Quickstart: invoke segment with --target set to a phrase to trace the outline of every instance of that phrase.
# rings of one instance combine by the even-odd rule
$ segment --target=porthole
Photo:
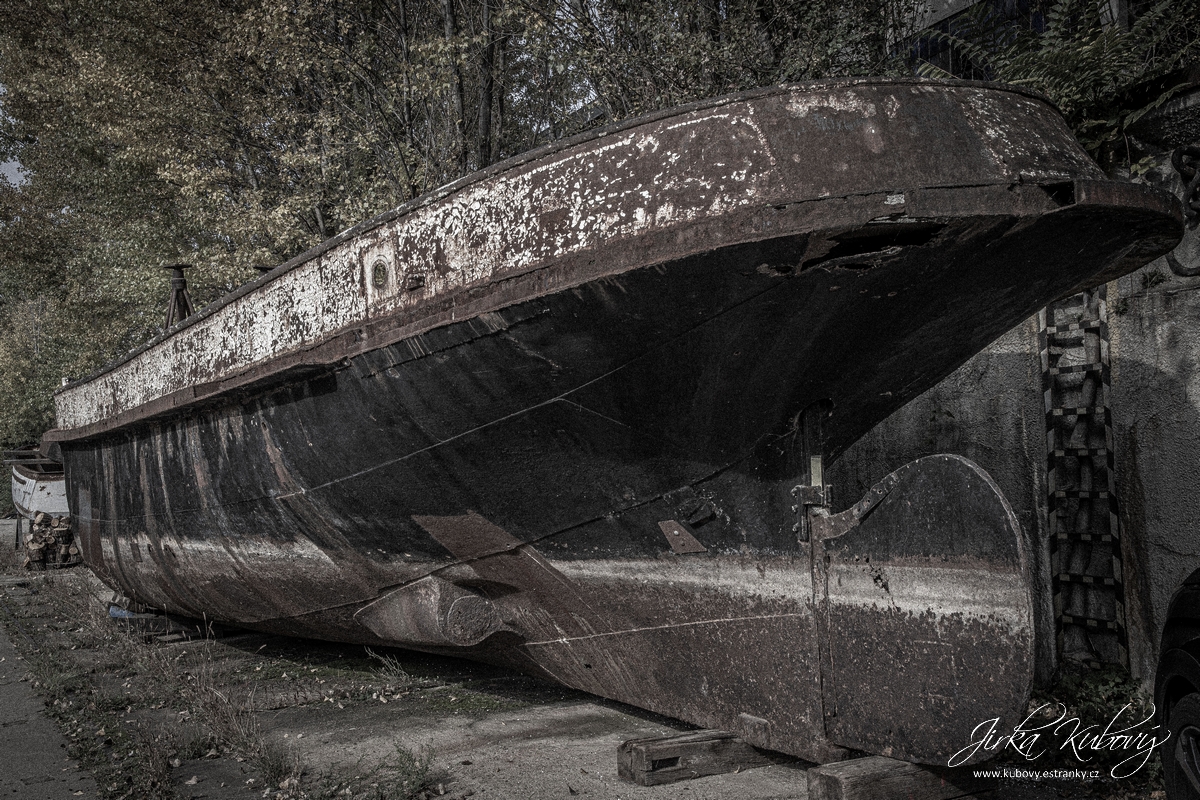
[[[388,266],[384,260],[380,259],[372,264],[371,273],[371,283],[375,289],[383,289],[387,287],[389,279]]]

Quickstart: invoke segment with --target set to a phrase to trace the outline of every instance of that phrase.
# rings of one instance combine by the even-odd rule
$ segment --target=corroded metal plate
[[[958,456],[940,455],[914,461],[882,480],[853,508],[814,524],[814,571],[822,645],[822,690],[827,735],[839,745],[895,757],[944,760],[969,744],[977,725],[999,717],[998,730],[1009,730],[1024,718],[1033,672],[1034,646],[1030,573],[1019,524],[996,483],[975,464]]]

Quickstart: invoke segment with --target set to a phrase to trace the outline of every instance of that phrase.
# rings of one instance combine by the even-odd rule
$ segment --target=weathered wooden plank
[[[906,762],[879,756],[873,756],[813,767],[808,770],[808,800],[951,800],[970,797],[994,788],[994,782],[972,778],[968,773],[950,775]]]
[[[659,785],[711,775],[733,772],[771,764],[773,759],[728,732],[707,730],[666,737],[635,739],[624,742],[618,749],[618,775],[621,779],[645,786]]]

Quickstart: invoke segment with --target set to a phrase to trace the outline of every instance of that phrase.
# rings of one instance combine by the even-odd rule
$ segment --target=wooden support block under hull
[[[874,756],[813,767],[808,770],[808,800],[952,800],[977,796],[994,788],[994,783],[970,777],[969,772],[961,776],[950,777],[939,772],[910,763],[880,756]]]
[[[626,741],[619,746],[617,755],[618,775],[622,780],[646,786],[666,784],[706,776],[740,771],[774,763],[773,759],[732,734],[724,731],[704,730],[666,737],[645,738]]]

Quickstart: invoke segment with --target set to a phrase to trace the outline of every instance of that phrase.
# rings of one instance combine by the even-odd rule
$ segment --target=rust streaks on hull
[[[933,762],[962,747],[962,725],[1022,711],[1033,670],[1028,571],[1011,511],[988,476],[961,459],[934,456],[898,470],[845,513],[823,517],[826,494],[812,468],[834,458],[861,435],[1049,300],[1133,268],[1173,246],[1183,229],[1171,197],[1104,181],[1044,100],[980,85],[871,80],[758,92],[647,118],[486,173],[377,220],[270,275],[115,366],[56,394],[59,427],[44,440],[61,449],[85,558],[108,583],[165,610],[291,634],[406,646],[503,663],[816,761],[840,757],[851,747]],[[881,727],[881,708],[907,718],[919,707],[922,719]]]

